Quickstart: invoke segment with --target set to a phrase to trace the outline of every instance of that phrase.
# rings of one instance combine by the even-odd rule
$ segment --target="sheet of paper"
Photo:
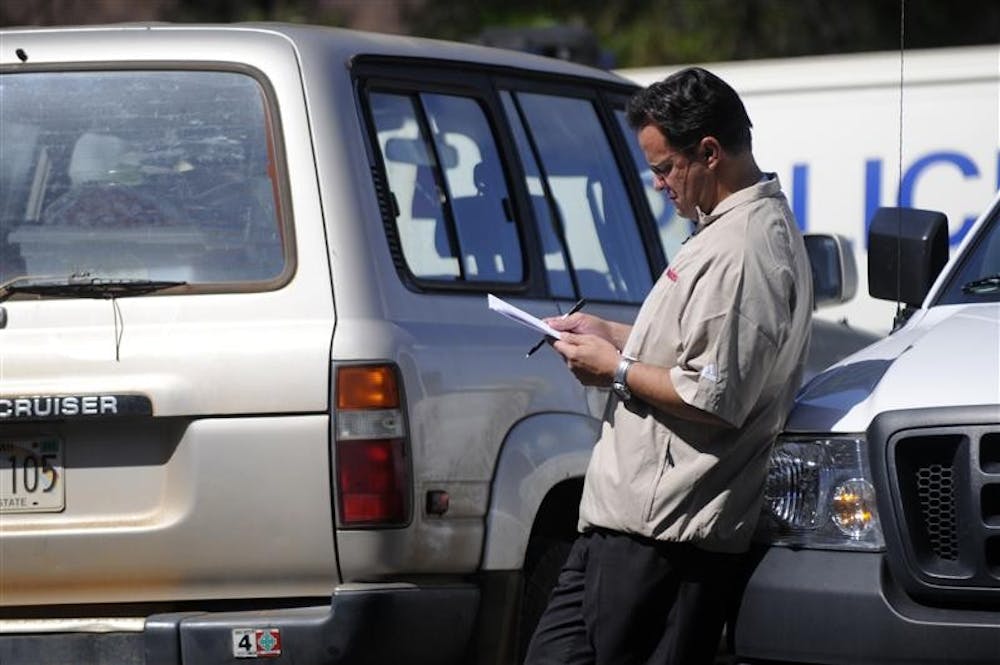
[[[492,294],[488,294],[487,301],[489,309],[511,319],[544,335],[559,339],[561,338],[561,333],[550,326],[540,319],[516,307],[497,297]]]

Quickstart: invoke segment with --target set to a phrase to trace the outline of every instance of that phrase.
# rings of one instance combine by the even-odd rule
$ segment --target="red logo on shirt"
[[[665,273],[666,275],[671,281],[676,282],[678,279],[678,275],[672,267],[668,267]]]

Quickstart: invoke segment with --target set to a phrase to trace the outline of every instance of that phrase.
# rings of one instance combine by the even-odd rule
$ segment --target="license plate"
[[[63,463],[63,444],[56,437],[19,440],[0,440],[0,513],[59,512],[65,508],[65,493]]]

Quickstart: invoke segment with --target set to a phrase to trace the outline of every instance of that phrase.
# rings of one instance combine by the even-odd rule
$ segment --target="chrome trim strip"
[[[145,625],[145,617],[94,617],[90,618],[43,619],[14,619],[0,620],[0,635],[52,633],[63,633],[67,632],[82,633],[143,632]]]

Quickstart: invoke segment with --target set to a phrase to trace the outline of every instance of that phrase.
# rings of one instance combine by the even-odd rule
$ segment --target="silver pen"
[[[562,315],[562,318],[566,318],[571,315],[581,310],[586,304],[586,299],[579,299],[566,313]],[[528,351],[525,357],[529,357],[537,351],[547,341],[547,336],[545,336]]]

